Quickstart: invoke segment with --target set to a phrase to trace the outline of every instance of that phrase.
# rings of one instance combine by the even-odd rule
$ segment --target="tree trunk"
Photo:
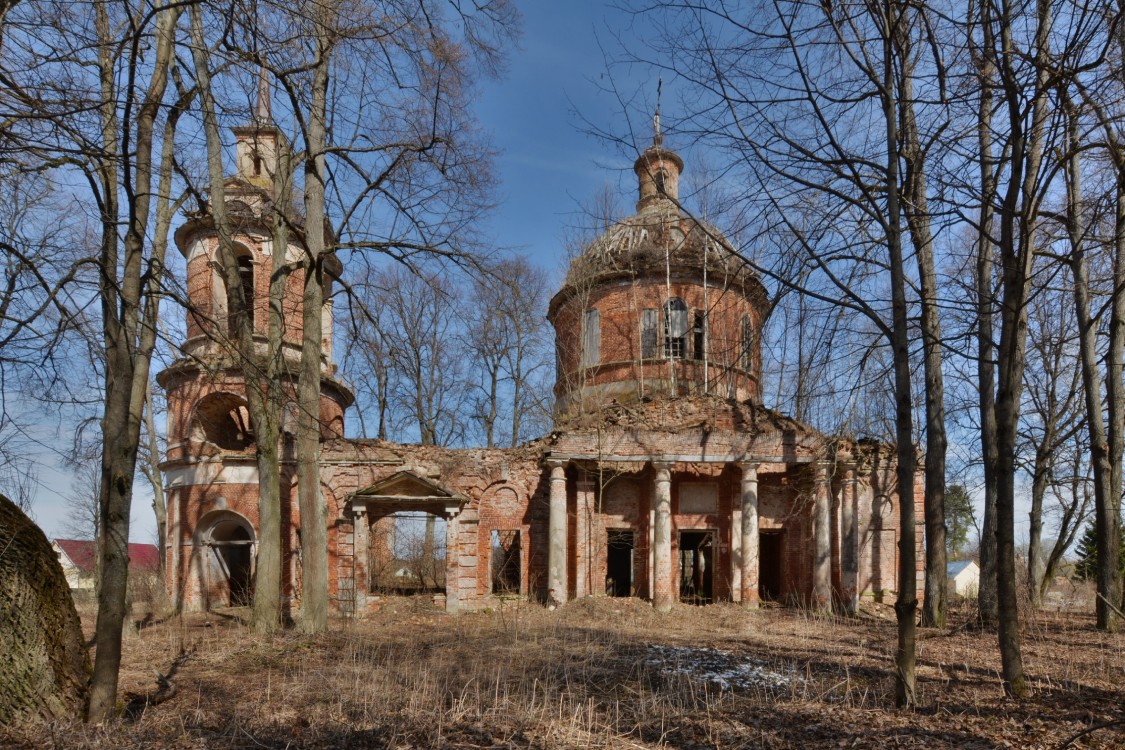
[[[192,51],[207,146],[208,177],[210,184],[210,209],[218,239],[218,255],[231,306],[227,313],[233,321],[236,353],[241,361],[249,414],[254,431],[259,477],[259,518],[252,619],[252,627],[259,632],[270,632],[279,626],[281,618],[281,529],[279,449],[280,403],[274,352],[279,347],[281,327],[275,318],[281,316],[280,289],[276,288],[279,260],[275,251],[275,269],[271,278],[270,337],[265,357],[255,351],[249,305],[244,293],[232,244],[230,222],[226,211],[223,152],[211,83],[210,62],[200,6],[194,4],[191,8]],[[280,262],[285,263],[283,248],[280,252]]]
[[[103,448],[100,492],[101,554],[101,579],[95,635],[96,651],[87,719],[101,722],[114,716],[121,652],[121,637],[127,610],[128,546],[133,482],[152,353],[155,345],[159,306],[158,277],[143,278],[152,189],[152,151],[154,126],[166,89],[180,7],[171,6],[158,12],[155,21],[155,50],[151,78],[137,110],[136,130],[131,139],[133,156],[123,258],[118,259],[116,201],[112,215],[106,202],[103,217],[100,293],[104,334],[106,391],[102,424]],[[104,49],[99,53],[104,101],[102,111],[103,145],[113,153],[117,148],[115,61],[108,16],[99,3],[96,10],[97,33]],[[103,188],[106,193],[118,191],[116,167],[104,167]],[[164,259],[155,247],[148,258],[152,267],[163,267]]]
[[[1037,451],[1033,471],[1031,506],[1029,513],[1029,541],[1027,571],[1027,580],[1030,603],[1035,608],[1039,608],[1042,603],[1041,593],[1043,580],[1046,570],[1042,552],[1042,524],[1043,502],[1047,487],[1048,469],[1046,462],[1050,459],[1041,448]],[[1045,436],[1044,446],[1049,445],[1048,440],[1053,438]]]
[[[163,489],[162,476],[160,468],[160,453],[159,444],[156,434],[153,413],[152,387],[151,382],[146,390],[144,413],[145,430],[148,440],[147,452],[148,466],[143,471],[149,479],[153,494],[152,506],[156,520],[157,532],[157,542],[160,571],[164,572],[166,565],[167,541],[167,507]]]
[[[895,389],[895,420],[897,448],[897,483],[900,527],[897,596],[895,604],[898,634],[895,661],[896,706],[909,707],[915,705],[915,644],[917,599],[916,580],[916,550],[914,504],[914,480],[916,460],[913,432],[912,392],[905,273],[901,241],[901,214],[899,192],[899,152],[897,126],[898,108],[894,75],[894,36],[904,19],[896,13],[893,0],[887,0],[884,15],[882,102],[885,124],[887,213],[886,226],[892,301],[892,327],[891,336]]]
[[[995,378],[993,328],[993,243],[991,237],[996,181],[992,151],[993,90],[995,73],[992,51],[994,42],[988,2],[980,2],[983,55],[974,49],[980,87],[980,98],[977,116],[977,136],[979,153],[980,215],[977,235],[975,284],[977,331],[977,377],[981,449],[984,484],[984,505],[981,534],[979,539],[981,571],[978,593],[978,609],[982,625],[987,628],[995,627],[998,620],[996,546],[996,464]]]
[[[901,79],[899,108],[901,113],[906,198],[904,209],[917,259],[919,277],[925,392],[926,451],[925,460],[925,590],[922,615],[922,626],[943,628],[945,624],[946,557],[945,484],[947,439],[945,429],[944,390],[942,371],[942,341],[930,215],[928,209],[926,157],[920,142],[913,100],[913,55],[908,20],[905,16],[896,35]]]
[[[81,715],[87,695],[90,664],[81,627],[64,573],[50,544],[41,530],[10,500],[0,495],[0,655],[0,726],[31,718],[48,721]]]
[[[998,350],[998,386],[996,404],[997,445],[997,584],[999,624],[998,635],[1005,691],[1013,697],[1023,699],[1029,694],[1022,663],[1014,550],[1014,518],[1018,430],[1027,334],[1027,302],[1035,253],[1036,195],[1046,119],[1046,58],[1050,19],[1049,0],[1038,0],[1035,51],[1037,82],[1033,90],[1031,131],[1024,138],[1023,101],[1028,92],[1016,89],[1014,67],[1017,54],[1012,45],[1012,21],[1005,6],[1000,26],[1002,79],[1007,82],[1004,91],[1011,142],[1011,156],[1009,181],[1002,206],[1000,244],[1002,275],[1001,334]]]
[[[1122,460],[1125,447],[1125,334],[1125,157],[1119,144],[1114,143],[1118,155],[1115,212],[1115,245],[1109,347],[1106,356],[1108,416],[1109,420],[1108,439],[1109,487],[1103,502],[1097,504],[1096,515],[1098,532],[1097,543],[1099,565],[1097,587],[1100,595],[1096,607],[1097,627],[1115,633],[1121,626],[1121,615],[1110,603],[1117,603],[1117,609],[1124,609],[1122,571],[1119,564],[1121,537]]]
[[[301,529],[302,591],[300,629],[308,633],[322,632],[327,626],[328,591],[327,548],[327,511],[320,490],[319,456],[321,423],[320,419],[323,287],[323,260],[327,251],[326,242],[325,191],[326,183],[325,157],[327,118],[327,97],[331,48],[329,21],[330,12],[325,6],[313,20],[316,31],[317,56],[313,73],[311,110],[308,115],[304,203],[307,220],[305,269],[303,303],[303,332],[298,394],[297,468]]]

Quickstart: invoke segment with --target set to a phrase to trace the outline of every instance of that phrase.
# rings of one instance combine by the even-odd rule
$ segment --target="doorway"
[[[699,531],[681,531],[679,537],[680,573],[680,600],[686,603],[697,604],[707,604],[713,602],[714,536],[714,530],[701,530]]]
[[[253,540],[251,532],[240,519],[223,519],[216,523],[210,533],[210,544],[216,555],[227,581],[227,605],[233,607],[252,605],[253,595]]]
[[[784,542],[784,531],[760,532],[759,551],[759,596],[764,601],[779,601],[782,595],[782,577]]]
[[[634,532],[629,529],[608,529],[607,537],[606,595],[616,597],[628,597],[633,595],[634,544]]]

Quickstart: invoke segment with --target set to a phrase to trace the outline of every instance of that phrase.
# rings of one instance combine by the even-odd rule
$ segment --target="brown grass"
[[[1025,627],[1024,656],[1035,694],[1022,705],[1003,698],[994,636],[965,627],[922,633],[918,655],[919,709],[907,712],[891,709],[894,624],[889,608],[873,605],[860,617],[846,620],[775,608],[747,613],[734,606],[680,607],[663,617],[639,600],[590,599],[551,613],[535,605],[508,605],[497,611],[451,616],[401,601],[364,621],[334,621],[332,633],[312,638],[289,632],[261,638],[244,626],[244,610],[178,616],[147,626],[127,638],[121,686],[126,698],[155,690],[154,669],[166,673],[181,651],[188,654],[174,678],[179,693],[169,701],[145,708],[136,700],[121,721],[109,727],[87,727],[77,722],[0,728],[0,746],[79,748],[556,748],[1055,747],[1082,731],[1125,716],[1125,637],[1096,632],[1090,616],[1039,613]],[[750,661],[766,678],[725,688],[695,667],[702,661],[722,667]],[[1073,747],[1125,747],[1125,725],[1117,724],[1083,734]]]

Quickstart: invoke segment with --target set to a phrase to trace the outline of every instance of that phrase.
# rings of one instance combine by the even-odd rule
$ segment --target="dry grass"
[[[1038,614],[1025,630],[1024,659],[1036,693],[1023,705],[1006,700],[1001,692],[994,636],[966,628],[923,632],[918,651],[919,709],[908,713],[891,709],[894,626],[889,608],[873,607],[855,619],[822,617],[790,610],[743,611],[734,606],[682,607],[662,617],[637,600],[591,599],[552,613],[531,604],[454,617],[401,602],[362,622],[336,621],[330,634],[311,638],[288,632],[266,638],[249,632],[239,611],[175,617],[144,628],[127,639],[121,689],[136,695],[154,690],[153,670],[167,671],[182,650],[189,654],[175,676],[178,695],[146,710],[137,702],[120,723],[99,729],[73,723],[0,728],[0,746],[76,748],[498,748],[1001,747],[1055,747],[1086,728],[1125,717],[1125,636],[1098,633],[1087,615]],[[1125,747],[1125,726],[1118,724],[1082,735],[1075,747]]]

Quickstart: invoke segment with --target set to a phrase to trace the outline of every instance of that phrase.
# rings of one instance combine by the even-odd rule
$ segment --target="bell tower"
[[[192,610],[218,604],[247,604],[252,598],[253,569],[258,528],[258,471],[255,440],[246,397],[246,367],[260,367],[269,350],[270,279],[276,273],[285,273],[282,313],[282,342],[272,349],[280,359],[282,434],[282,546],[294,549],[299,520],[289,477],[293,471],[291,451],[284,448],[296,425],[296,390],[302,338],[302,300],[305,227],[298,216],[288,216],[289,231],[286,247],[277,247],[273,232],[276,211],[291,211],[289,197],[275,194],[276,178],[289,144],[271,117],[268,81],[262,72],[252,122],[232,129],[235,139],[236,171],[224,181],[225,201],[243,292],[249,302],[256,361],[244,363],[233,348],[228,296],[213,215],[208,205],[190,216],[175,232],[175,243],[186,261],[187,308],[185,337],[179,346],[181,356],[156,377],[167,397],[167,449],[163,465],[168,507],[168,587],[176,603]],[[332,357],[331,282],[342,272],[339,261],[331,257],[326,274],[320,417],[322,441],[344,436],[344,413],[354,400],[350,389],[335,376],[337,367]],[[295,580],[291,559],[284,573],[287,581]]]

